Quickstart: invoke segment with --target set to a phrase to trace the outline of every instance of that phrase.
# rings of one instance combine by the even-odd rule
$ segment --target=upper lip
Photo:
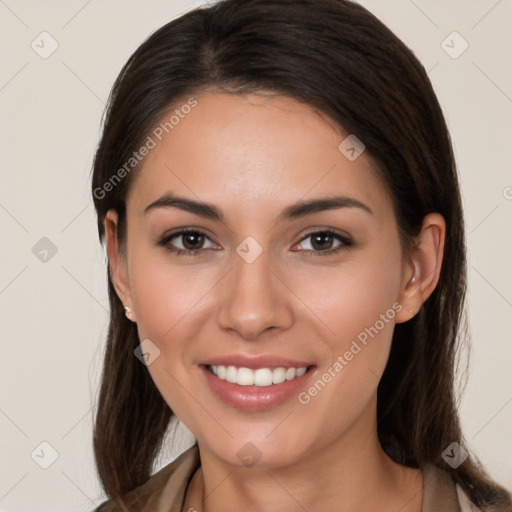
[[[213,357],[203,361],[199,364],[214,366],[214,365],[242,367],[251,369],[266,368],[276,368],[280,367],[291,368],[289,367],[298,368],[312,366],[312,363],[269,354],[256,355],[234,354]]]

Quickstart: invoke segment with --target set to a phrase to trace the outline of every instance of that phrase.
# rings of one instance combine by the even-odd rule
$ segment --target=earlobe
[[[106,247],[109,265],[110,278],[118,296],[125,308],[125,313],[128,319],[135,322],[135,316],[133,310],[131,297],[129,277],[126,258],[121,249],[118,234],[118,228],[119,222],[118,213],[114,210],[109,210],[106,215],[104,221]]]
[[[125,316],[130,320],[134,322],[135,321],[132,309],[128,306],[124,306],[125,312]]]
[[[412,252],[410,260],[406,265],[399,301],[403,307],[396,317],[396,323],[404,322],[412,318],[418,311],[434,290],[438,282],[443,258],[446,227],[445,219],[439,213],[430,213],[424,219],[422,229],[416,247]]]

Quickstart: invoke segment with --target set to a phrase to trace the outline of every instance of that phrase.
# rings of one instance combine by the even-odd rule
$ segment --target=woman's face
[[[350,138],[339,148],[347,136],[307,106],[288,98],[206,93],[195,98],[198,103],[159,139],[153,135],[156,146],[150,150],[128,194],[126,256],[116,273],[116,286],[124,304],[132,307],[142,344],[149,357],[148,371],[167,403],[198,439],[201,448],[229,464],[287,465],[338,442],[356,451],[376,432],[376,390],[388,358],[394,324],[412,317],[403,301],[404,289],[414,270],[403,260],[392,203],[365,153]],[[183,235],[184,228],[196,232]]]

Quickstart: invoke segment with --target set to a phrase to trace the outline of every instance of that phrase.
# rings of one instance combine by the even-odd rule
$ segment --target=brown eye
[[[167,249],[178,254],[184,254],[193,255],[207,249],[214,249],[218,248],[203,232],[195,230],[182,230],[165,236],[159,241],[158,245],[164,246]]]
[[[182,244],[184,248],[190,250],[194,250],[201,249],[205,239],[204,235],[197,233],[188,233],[180,235],[182,238]]]
[[[310,236],[311,242],[312,247],[316,250],[327,250],[331,249],[335,240],[333,236],[327,233],[319,233]]]
[[[302,239],[299,245],[299,249],[311,253],[318,253],[318,255],[327,254],[331,254],[340,250],[345,249],[353,245],[352,241],[345,237],[332,231],[325,230],[323,231],[318,231],[310,233]]]

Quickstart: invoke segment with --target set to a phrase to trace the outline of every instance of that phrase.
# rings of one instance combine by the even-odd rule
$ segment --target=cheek
[[[159,349],[159,356],[147,367],[152,379],[166,402],[178,417],[187,424],[194,424],[194,419],[205,412],[195,406],[195,402],[190,400],[190,365],[192,361],[191,350],[196,340],[200,338],[201,322],[196,319],[204,307],[204,298],[208,296],[214,276],[210,275],[198,266],[182,266],[171,263],[171,257],[155,255],[154,251],[138,248],[131,253],[130,276],[132,298],[137,317],[137,327],[140,340],[149,339]]]
[[[202,308],[202,298],[206,296],[211,288],[214,270],[199,266],[190,266],[173,264],[170,256],[149,254],[140,250],[134,253],[130,265],[130,277],[132,298],[137,316],[137,322],[140,335],[152,339],[158,340],[167,346],[170,340],[176,339],[176,335],[186,324],[188,329],[195,324],[192,320]]]
[[[388,360],[396,314],[402,307],[398,302],[401,274],[401,254],[399,248],[382,245],[373,249],[355,254],[335,270],[325,269],[313,275],[301,278],[298,294],[307,297],[307,305],[328,329],[321,329],[326,334],[321,340],[323,357],[319,375],[321,381],[315,389],[305,390],[304,403],[311,399],[314,408],[329,404],[343,407],[346,411],[364,406],[375,392]],[[317,399],[315,393],[323,398]]]
[[[333,348],[341,350],[362,332],[376,324],[379,331],[383,331],[382,335],[389,337],[392,330],[392,321],[396,312],[393,306],[399,296],[401,273],[401,260],[400,251],[393,247],[375,244],[374,248],[353,253],[337,267],[319,267],[314,271],[301,273],[301,277],[295,279],[297,296],[304,297],[304,304],[316,314],[318,319],[328,328],[325,332],[330,332],[329,339],[333,339]],[[384,327],[382,326],[381,315],[388,313]]]

